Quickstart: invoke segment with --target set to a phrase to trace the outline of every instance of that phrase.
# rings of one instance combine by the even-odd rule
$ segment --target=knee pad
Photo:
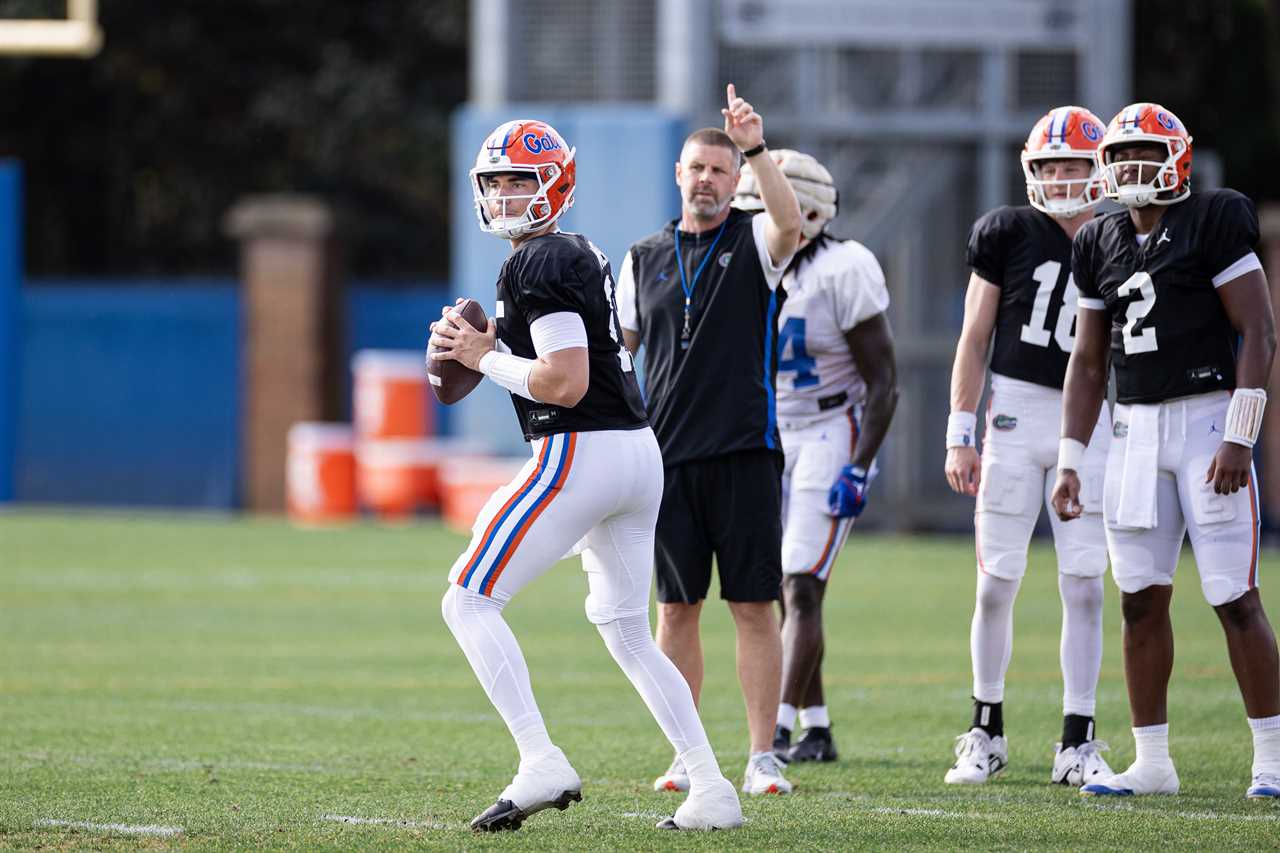
[[[1081,517],[1073,521],[1058,525],[1055,530],[1055,549],[1060,575],[1084,579],[1101,578],[1106,572],[1109,561],[1105,532],[1099,515]]]
[[[1241,578],[1206,576],[1202,575],[1201,580],[1202,592],[1207,603],[1214,608],[1234,602],[1251,590],[1246,581]]]
[[[487,610],[501,611],[503,607],[502,603],[455,584],[451,584],[442,598],[441,605],[442,615],[447,626],[455,633],[468,615]]]

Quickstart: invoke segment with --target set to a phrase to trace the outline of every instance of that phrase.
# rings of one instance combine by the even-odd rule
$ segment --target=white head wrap
[[[807,239],[813,240],[837,213],[837,192],[831,175],[827,169],[812,156],[788,148],[768,151],[796,193],[803,215],[802,232]],[[746,162],[741,166],[740,178],[732,205],[740,209],[752,211],[765,209],[763,204],[750,163]],[[811,221],[806,215],[813,210],[819,216]]]

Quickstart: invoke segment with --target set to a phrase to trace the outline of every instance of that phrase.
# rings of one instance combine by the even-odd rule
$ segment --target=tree
[[[1280,12],[1275,3],[1264,0],[1225,0],[1221,2],[1189,3],[1179,0],[1137,0],[1134,17],[1135,66],[1135,99],[1154,101],[1174,111],[1192,132],[1195,147],[1214,148],[1223,158],[1226,184],[1256,199],[1280,199],[1280,174],[1274,166],[1280,147]]]
[[[0,153],[23,160],[27,183],[27,267],[35,275],[231,273],[236,253],[220,227],[230,204],[246,193],[290,191],[316,193],[334,202],[354,239],[347,252],[353,274],[442,277],[448,269],[449,174],[448,117],[466,95],[467,16],[465,0],[363,0],[359,3],[294,0],[173,0],[113,0],[100,6],[106,44],[95,59],[0,59],[0,82],[7,96],[0,108]]]

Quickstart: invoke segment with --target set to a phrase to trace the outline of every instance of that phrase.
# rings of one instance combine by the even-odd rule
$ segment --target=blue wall
[[[0,161],[0,505],[13,499],[14,492],[17,414],[19,410],[19,367],[21,330],[22,216],[22,174],[20,164],[15,161]]]
[[[24,341],[21,374],[21,408],[18,423],[17,499],[27,501],[194,507],[233,507],[237,501],[239,434],[239,301],[236,289],[226,281],[125,283],[63,281],[24,289]]]
[[[116,505],[233,508],[238,505],[240,434],[240,302],[238,286],[230,279],[194,281],[47,281],[21,290],[22,347],[17,428],[16,498],[25,501]],[[442,281],[394,288],[363,282],[347,288],[347,355],[360,347],[423,349],[426,325],[438,312],[450,289]]]

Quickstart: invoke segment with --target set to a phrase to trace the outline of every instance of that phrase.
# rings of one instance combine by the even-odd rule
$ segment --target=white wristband
[[[484,354],[479,363],[480,371],[506,390],[532,401],[538,402],[529,389],[529,381],[534,361],[507,353],[500,353],[495,350]]]
[[[1227,413],[1223,441],[1235,443],[1251,448],[1255,445],[1261,429],[1267,397],[1266,391],[1258,388],[1237,388],[1232,394]]]
[[[1086,448],[1085,444],[1075,439],[1065,437],[1060,439],[1057,469],[1062,470],[1071,470],[1078,471]]]
[[[950,449],[954,447],[972,447],[976,449],[976,439],[975,435],[977,418],[975,413],[959,411],[950,413],[947,424],[946,441],[946,448]]]

